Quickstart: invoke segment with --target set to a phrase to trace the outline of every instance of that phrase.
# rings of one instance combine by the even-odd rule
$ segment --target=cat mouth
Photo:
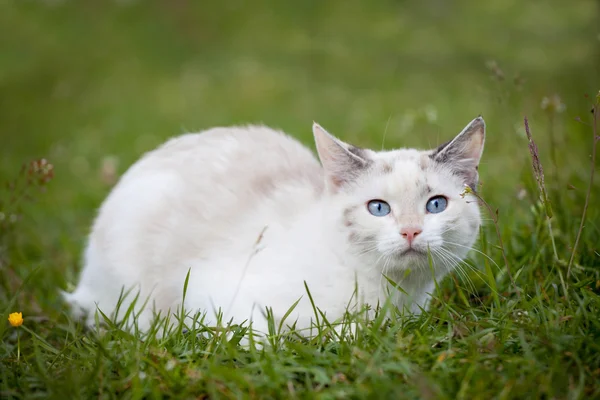
[[[412,248],[414,247],[410,247],[402,251],[397,255],[401,257],[412,256],[425,256],[426,254],[427,253],[423,251],[418,249]]]

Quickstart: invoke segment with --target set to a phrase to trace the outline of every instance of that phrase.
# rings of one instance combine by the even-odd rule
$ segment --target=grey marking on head
[[[430,159],[442,163],[447,162],[452,154],[452,152],[448,152],[439,157],[438,156],[438,154],[448,146],[451,142],[452,141],[448,141],[438,146],[429,156]],[[438,158],[436,159],[437,156]]]
[[[367,158],[364,149],[361,148],[353,145],[348,145],[348,151],[356,155],[357,156],[362,158],[365,159]]]
[[[343,172],[336,175],[331,175],[330,178],[336,187],[340,187],[347,183],[354,181],[372,166],[373,162],[369,157],[368,153],[363,149],[350,145],[349,145],[346,151],[352,155],[345,158],[344,163]]]
[[[352,212],[354,208],[355,207],[349,207],[351,208],[346,208],[343,213],[343,214],[345,218],[349,218],[349,217]]]
[[[354,208],[355,207],[350,207],[352,208],[347,208],[343,211],[343,215],[344,225],[348,227],[352,226],[353,224],[352,219],[352,215]]]
[[[374,163],[370,159],[367,153],[364,149],[352,145],[348,145],[348,151],[356,156],[360,158],[360,160],[354,158],[350,158],[352,166],[352,168],[357,169],[365,169],[370,166]]]
[[[425,154],[423,154],[419,159],[419,165],[422,171],[425,171],[429,165],[429,157]]]
[[[364,241],[367,242],[372,242],[376,240],[376,236],[374,235],[368,235],[364,237]]]
[[[374,162],[369,157],[369,151],[351,145],[343,142],[331,135],[320,126],[314,122],[313,127],[313,132],[318,153],[329,189],[335,191],[339,190],[344,185],[353,181],[363,174],[365,170]]]
[[[371,246],[371,243],[376,240],[376,236],[371,234],[365,235],[367,236],[361,237],[356,231],[352,231],[348,236],[348,240],[353,243],[358,243],[363,242],[369,246]]]
[[[429,153],[429,158],[433,161],[439,164],[446,164],[450,166],[449,170],[454,175],[460,178],[475,192],[477,192],[478,174],[478,166],[476,166],[474,172],[466,170],[455,160],[460,159],[460,151],[454,146],[447,149],[446,148],[451,141],[449,141],[441,145],[430,154]],[[445,148],[447,150],[442,152]]]
[[[470,188],[473,192],[477,193],[478,185],[478,174],[476,173],[469,179],[470,175],[468,176],[459,172],[455,173],[464,180],[466,185],[470,187]]]
[[[481,115],[466,126],[454,139],[439,146],[429,154],[429,158],[433,161],[439,164],[445,164],[447,168],[456,176],[460,177],[471,189],[475,191],[477,187],[478,177],[478,166],[482,151],[485,139],[485,124]]]

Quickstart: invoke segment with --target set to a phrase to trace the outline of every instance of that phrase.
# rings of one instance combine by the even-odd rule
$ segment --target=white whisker
[[[436,251],[437,255],[444,258],[445,260],[449,261],[447,265],[449,272],[456,271],[461,277],[468,285],[471,292],[475,292],[475,286],[472,280],[461,264],[465,262],[458,257],[442,247],[443,248],[437,248]]]
[[[501,269],[497,263],[489,256],[481,251],[472,247],[466,246],[461,244],[448,241],[445,241],[445,244],[450,244],[448,245],[456,246],[468,249],[470,251],[472,250],[485,257],[493,263],[499,270]]]
[[[485,284],[490,290],[494,291],[494,290],[489,284],[487,280],[487,276],[482,272],[478,269],[470,264],[465,260],[461,260],[461,259],[446,248],[441,247],[443,248],[439,248],[439,250],[443,250],[447,254],[453,257],[454,257],[454,259],[458,261],[458,267],[462,267],[465,266],[471,269]]]

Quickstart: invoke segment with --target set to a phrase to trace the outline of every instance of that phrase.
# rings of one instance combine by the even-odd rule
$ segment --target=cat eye
[[[373,215],[379,217],[385,216],[389,214],[391,210],[391,209],[388,203],[384,201],[380,200],[372,200],[368,202],[367,207],[369,212]]]
[[[427,204],[426,205],[426,210],[430,213],[439,213],[445,210],[447,206],[447,202],[448,202],[447,198],[443,196],[435,196],[428,200]]]

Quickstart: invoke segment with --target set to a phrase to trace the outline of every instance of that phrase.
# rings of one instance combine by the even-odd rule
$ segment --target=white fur
[[[173,139],[146,155],[130,168],[105,201],[93,226],[85,254],[85,265],[75,292],[65,295],[76,316],[84,316],[91,325],[96,306],[109,315],[113,311],[123,288],[140,290],[140,299],[150,298],[149,306],[139,315],[139,327],[147,329],[152,317],[152,308],[163,312],[174,311],[180,303],[186,274],[191,271],[184,307],[190,311],[207,311],[210,317],[220,308],[227,322],[230,318],[239,323],[252,318],[255,330],[267,331],[262,312],[265,306],[272,307],[276,318],[280,318],[297,299],[303,298],[287,322],[297,321],[297,328],[307,328],[315,316],[304,287],[306,282],[317,305],[332,320],[342,316],[358,283],[361,301],[373,305],[386,301],[387,286],[383,273],[398,283],[410,296],[395,294],[392,301],[399,307],[407,306],[415,312],[425,305],[434,285],[426,254],[399,255],[408,245],[399,232],[404,225],[419,225],[423,232],[414,240],[414,248],[426,253],[429,245],[437,279],[441,279],[464,257],[476,238],[480,222],[479,209],[473,195],[461,196],[465,183],[455,168],[476,168],[483,146],[483,120],[477,118],[459,136],[481,137],[480,141],[464,140],[456,147],[461,159],[442,163],[432,160],[433,151],[403,149],[386,152],[363,150],[356,156],[346,144],[332,137],[315,123],[314,129],[317,146],[324,170],[310,151],[292,138],[265,127],[216,128],[197,134],[189,134]],[[425,209],[426,202],[432,195],[444,195],[449,199],[447,211],[430,215]],[[366,202],[380,198],[390,204],[392,212],[386,217],[375,217],[367,211]]]

